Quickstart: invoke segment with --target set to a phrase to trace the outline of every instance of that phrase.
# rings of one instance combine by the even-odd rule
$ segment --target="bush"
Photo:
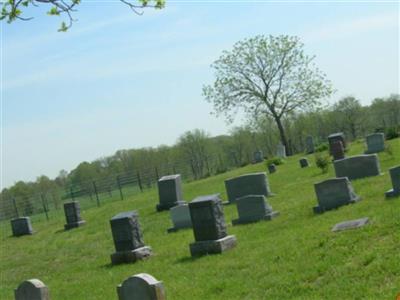
[[[386,129],[385,136],[386,136],[386,140],[390,140],[396,138],[398,138],[400,135],[399,130],[394,127],[388,127],[390,128]]]
[[[284,164],[284,160],[278,157],[273,157],[275,158],[272,158],[266,161],[267,166],[271,165],[272,164],[279,165]]]
[[[330,158],[329,156],[325,156],[317,154],[315,156],[315,160],[316,166],[322,170],[322,173],[327,173],[328,171]]]
[[[328,143],[321,143],[323,144],[319,144],[316,148],[315,146],[315,152],[322,152],[328,150],[329,146],[328,147]]]

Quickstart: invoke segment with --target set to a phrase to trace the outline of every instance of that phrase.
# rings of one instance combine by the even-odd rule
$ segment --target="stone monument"
[[[122,282],[124,283],[117,286],[117,292],[119,300],[165,300],[166,298],[163,282],[159,281],[149,274],[142,273],[130,277]]]
[[[304,168],[309,166],[309,163],[307,158],[301,158],[299,161],[301,168]]]
[[[174,232],[180,229],[190,228],[193,226],[192,225],[189,208],[188,204],[182,204],[184,205],[175,206],[171,208],[170,209],[170,214],[173,225],[173,227],[168,229],[167,232]]]
[[[261,220],[271,220],[280,214],[279,212],[273,211],[272,207],[267,203],[265,196],[261,195],[248,195],[243,197],[236,199],[236,202],[239,218],[232,221],[233,225],[243,224],[260,221]]]
[[[180,173],[175,175],[163,176],[158,181],[158,185],[159,203],[156,207],[157,211],[168,210],[172,207],[186,203],[183,201],[181,177]]]
[[[334,166],[336,177],[348,177],[348,179],[352,180],[367,177],[380,175],[380,167],[378,157],[376,154],[371,154],[369,155],[362,155],[354,156],[339,160],[334,161]]]
[[[72,202],[64,203],[64,211],[66,219],[67,224],[64,225],[65,230],[67,230],[81,226],[85,224],[86,223],[85,221],[81,219],[80,212],[80,205],[78,201],[74,201]]]
[[[278,144],[277,147],[277,157],[282,158],[286,158],[286,150],[284,145],[280,144]]]
[[[383,133],[375,133],[367,136],[366,137],[366,143],[367,149],[365,152],[365,154],[369,154],[381,152],[385,150],[385,142],[384,144],[385,138]]]
[[[253,159],[255,163],[259,163],[263,161],[264,161],[263,152],[260,150],[256,151],[253,154]]]
[[[276,165],[274,164],[269,164],[268,166],[268,170],[270,174],[277,172],[276,171]]]
[[[312,136],[307,136],[305,141],[306,143],[306,154],[311,154],[315,152],[315,150],[313,138]]]
[[[345,158],[345,153],[343,145],[341,141],[334,141],[330,146],[330,152],[333,157],[333,161]]]
[[[345,137],[344,133],[340,132],[338,133],[334,133],[328,136],[329,149],[331,150],[331,145],[332,147],[333,143],[337,141],[341,141],[343,146],[344,150],[346,150],[346,144]],[[334,153],[330,152],[331,155],[334,155],[332,154]]]
[[[29,217],[20,217],[11,220],[11,224],[12,232],[13,236],[17,236],[15,237],[26,235],[31,235],[33,232],[31,222]]]
[[[49,293],[47,286],[41,281],[37,279],[32,279],[22,282],[14,292],[15,296],[15,300],[50,300]]]
[[[385,193],[386,197],[388,198],[393,197],[400,196],[400,164],[399,166],[393,167],[389,169],[391,180],[393,188]]]

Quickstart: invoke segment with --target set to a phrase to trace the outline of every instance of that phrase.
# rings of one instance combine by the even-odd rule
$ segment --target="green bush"
[[[328,147],[328,143],[322,143],[315,147],[315,152],[322,152],[328,150],[329,146]]]
[[[330,158],[329,156],[325,156],[318,154],[316,154],[315,157],[315,162],[317,167],[321,169],[322,173],[327,173],[328,171],[329,166]]]
[[[272,165],[270,164],[280,165],[284,164],[284,160],[278,157],[274,157],[272,158],[267,160],[266,162],[267,166]]]
[[[390,127],[388,128],[387,128],[385,133],[386,139],[386,140],[390,140],[396,138],[398,138],[400,135],[399,130],[400,132],[400,130],[395,127]]]

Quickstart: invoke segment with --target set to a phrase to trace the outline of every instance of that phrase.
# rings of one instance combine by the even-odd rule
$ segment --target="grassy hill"
[[[130,275],[145,272],[164,282],[168,299],[391,299],[395,299],[400,292],[400,198],[385,201],[384,194],[391,186],[388,168],[400,164],[400,139],[389,141],[394,154],[380,153],[379,158],[383,175],[354,181],[353,188],[363,198],[361,202],[319,215],[313,215],[312,208],[316,203],[313,183],[335,176],[331,165],[328,174],[322,174],[315,166],[313,154],[308,156],[312,166],[303,170],[299,167],[298,156],[288,158],[275,174],[268,175],[272,192],[278,194],[268,199],[274,209],[282,214],[272,221],[231,227],[231,220],[237,217],[236,206],[224,206],[229,234],[237,235],[238,247],[221,255],[212,255],[194,259],[190,258],[189,245],[194,239],[191,229],[168,234],[166,230],[171,224],[168,212],[157,213],[154,208],[159,199],[155,189],[121,201],[105,203],[102,207],[84,210],[81,215],[88,223],[83,227],[66,232],[62,230],[65,220],[61,213],[55,218],[32,223],[36,234],[13,239],[8,223],[2,225],[0,264],[1,279],[0,299],[13,299],[13,289],[25,279],[39,278],[49,287],[52,299],[108,299],[117,299],[116,286]],[[109,221],[112,216],[125,210],[138,210],[146,244],[153,248],[154,256],[148,260],[132,264],[110,266],[110,255],[114,250]],[[261,163],[183,185],[185,201],[190,201],[197,196],[219,192],[226,201],[224,179],[246,173],[266,170],[265,164]],[[371,224],[359,229],[333,233],[329,230],[337,222],[369,216]],[[361,154],[365,148],[360,141],[351,145],[348,155]]]

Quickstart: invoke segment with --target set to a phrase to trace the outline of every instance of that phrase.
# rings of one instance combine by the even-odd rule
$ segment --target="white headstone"
[[[286,150],[284,145],[280,144],[278,144],[277,147],[277,157],[282,158],[286,158]]]
[[[192,227],[192,225],[189,208],[188,204],[183,204],[185,205],[180,205],[170,208],[170,214],[173,225],[173,227],[168,230],[169,232],[179,230],[177,229],[190,228]]]

